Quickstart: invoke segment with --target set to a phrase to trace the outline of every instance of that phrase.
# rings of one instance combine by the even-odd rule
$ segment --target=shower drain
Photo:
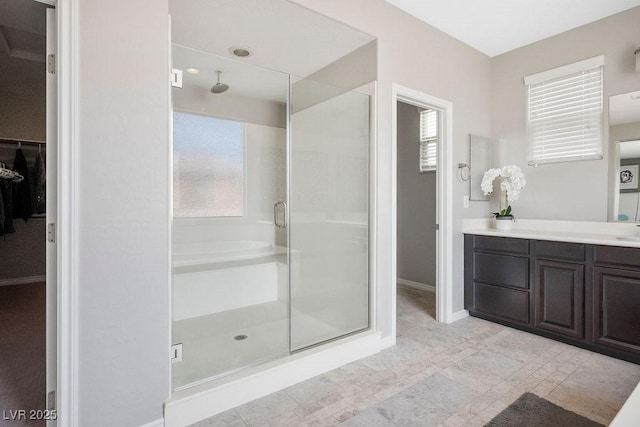
[[[247,339],[248,337],[249,336],[243,334],[241,335],[237,335],[233,337],[234,340],[241,341]]]

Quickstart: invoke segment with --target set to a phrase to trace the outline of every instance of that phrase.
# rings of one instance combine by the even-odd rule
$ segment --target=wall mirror
[[[610,97],[609,110],[609,133],[610,143],[614,149],[613,167],[611,169],[610,177],[614,194],[613,220],[623,222],[640,222],[640,94],[640,90]]]
[[[489,196],[484,195],[480,185],[485,171],[491,168],[491,139],[477,135],[469,134],[469,165],[470,169],[469,190],[470,200],[475,201],[489,201]]]

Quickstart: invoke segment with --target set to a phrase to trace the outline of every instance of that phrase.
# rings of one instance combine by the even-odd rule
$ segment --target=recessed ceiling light
[[[231,47],[229,50],[232,54],[238,57],[247,57],[251,55],[252,53],[251,49],[247,47]]]
[[[191,67],[187,68],[186,67],[186,72],[190,74],[199,74],[200,72],[201,71],[197,68]]]

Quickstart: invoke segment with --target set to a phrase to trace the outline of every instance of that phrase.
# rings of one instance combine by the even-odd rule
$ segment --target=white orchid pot
[[[514,220],[513,216],[501,216],[499,217],[495,217],[496,229],[502,231],[507,231],[512,230],[512,228]]]

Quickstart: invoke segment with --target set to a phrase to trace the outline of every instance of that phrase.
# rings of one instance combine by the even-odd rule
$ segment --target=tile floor
[[[398,326],[397,345],[380,353],[342,367],[195,424],[199,427],[208,426],[365,426],[482,426],[525,392],[532,392],[558,405],[605,425],[610,422],[640,379],[640,366],[471,317],[446,326],[435,322],[435,295],[399,286],[398,297]]]

